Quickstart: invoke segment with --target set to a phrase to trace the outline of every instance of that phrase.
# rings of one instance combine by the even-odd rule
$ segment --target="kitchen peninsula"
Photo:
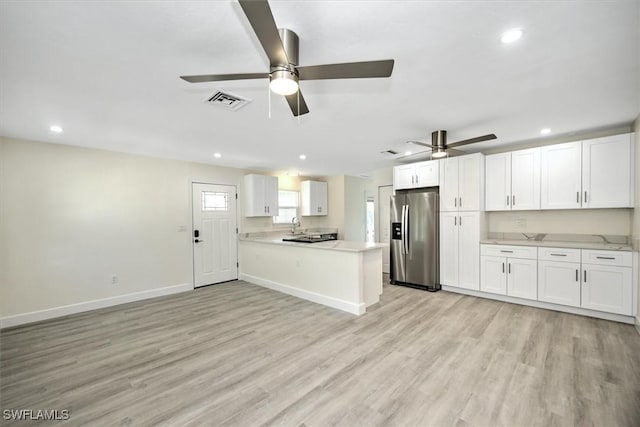
[[[284,235],[271,233],[247,233],[240,236],[239,245],[240,279],[294,296],[358,315],[365,313],[367,307],[378,302],[382,291],[382,247],[386,244],[336,240],[312,243],[283,242]]]

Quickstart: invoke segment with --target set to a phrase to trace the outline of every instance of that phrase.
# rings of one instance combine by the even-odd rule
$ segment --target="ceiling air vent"
[[[251,100],[226,92],[218,91],[211,96],[206,99],[206,102],[212,105],[224,108],[225,109],[233,111],[236,111],[244,106],[250,102]]]
[[[381,152],[381,154],[392,156],[394,156],[398,154],[398,152],[390,149],[391,150],[386,150]]]

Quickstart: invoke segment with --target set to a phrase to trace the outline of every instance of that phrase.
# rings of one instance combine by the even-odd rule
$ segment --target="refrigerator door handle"
[[[410,247],[409,246],[409,240],[408,236],[409,232],[409,205],[405,205],[404,217],[403,220],[404,238],[404,242],[405,254],[409,254]]]
[[[402,240],[401,238],[402,246],[402,253],[406,254],[406,213],[407,205],[403,205],[402,207],[401,222],[401,234]]]

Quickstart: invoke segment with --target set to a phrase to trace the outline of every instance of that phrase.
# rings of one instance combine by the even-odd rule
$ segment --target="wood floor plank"
[[[577,425],[640,426],[640,339],[633,326],[445,292],[431,293],[385,284],[381,302],[359,317],[240,281],[205,287],[191,292],[142,301],[3,330],[0,335],[0,408],[5,409],[69,409],[72,417],[61,425],[167,425],[388,426],[566,426]]]

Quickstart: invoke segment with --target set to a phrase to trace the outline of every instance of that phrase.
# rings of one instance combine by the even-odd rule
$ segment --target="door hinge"
[[[238,234],[238,230],[239,231],[237,226],[236,229],[236,234]]]
[[[235,194],[235,198],[237,201],[238,197],[238,193]]]
[[[239,268],[239,262],[235,263],[237,264],[237,268]]]

